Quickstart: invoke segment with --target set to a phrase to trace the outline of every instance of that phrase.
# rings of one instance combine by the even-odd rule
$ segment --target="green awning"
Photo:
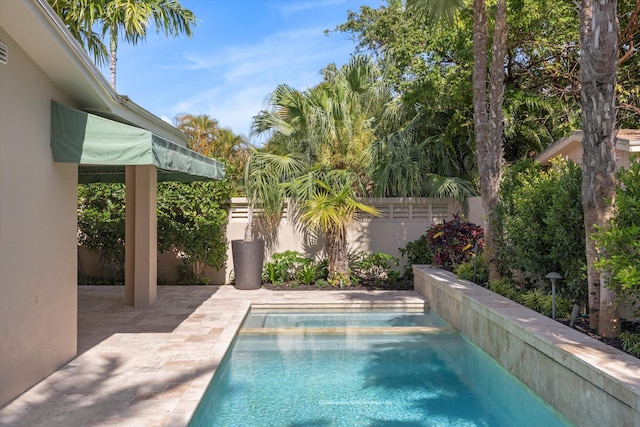
[[[219,180],[224,178],[224,164],[214,159],[202,155],[144,129],[118,122],[74,109],[52,101],[51,108],[51,146],[55,162],[79,164],[79,183],[106,182],[124,182],[124,167],[128,165],[155,165],[158,169],[158,181],[180,181],[185,182],[196,181]]]

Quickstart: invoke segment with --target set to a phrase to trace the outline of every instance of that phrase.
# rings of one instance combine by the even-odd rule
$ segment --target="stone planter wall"
[[[604,344],[560,323],[468,281],[457,279],[451,272],[422,266],[414,266],[415,280],[414,284],[415,290],[427,298],[430,309],[442,317],[497,361],[527,386],[578,426],[585,427],[619,426],[640,427],[640,360]]]

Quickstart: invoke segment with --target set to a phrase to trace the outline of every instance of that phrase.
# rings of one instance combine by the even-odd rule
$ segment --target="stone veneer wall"
[[[428,299],[430,309],[442,317],[492,357],[536,393],[578,426],[585,427],[619,426],[640,427],[640,360],[589,337],[575,330],[468,281],[457,279],[451,272],[422,266],[414,266],[415,280],[414,289]]]

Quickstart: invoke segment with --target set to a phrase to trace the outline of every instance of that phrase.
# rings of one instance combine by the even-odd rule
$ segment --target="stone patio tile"
[[[78,356],[0,410],[0,427],[98,426],[139,427],[182,426],[186,424],[225,354],[252,303],[278,305],[321,303],[348,306],[360,302],[366,304],[376,301],[420,304],[425,301],[415,292],[377,292],[329,291],[296,292],[259,290],[242,292],[227,286],[162,286],[158,288],[158,302],[152,307],[139,309],[124,305],[124,288],[115,286],[82,286],[78,288]]]

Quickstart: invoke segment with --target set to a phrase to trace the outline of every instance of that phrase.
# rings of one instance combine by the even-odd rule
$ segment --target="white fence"
[[[462,207],[452,199],[430,198],[376,198],[363,201],[379,210],[382,216],[361,215],[359,219],[348,231],[349,250],[373,253],[377,252],[389,254],[400,259],[402,269],[407,261],[402,259],[399,249],[408,243],[417,240],[432,224],[441,223],[452,218],[453,214],[462,212]],[[254,214],[255,230],[254,237],[265,238],[267,245],[265,261],[269,261],[272,254],[288,250],[297,251],[310,256],[320,256],[323,249],[323,239],[306,230],[297,229],[288,206],[284,208],[280,223],[267,234],[266,227],[260,221],[260,211]],[[243,239],[248,219],[248,206],[245,198],[233,198],[229,212],[229,222],[227,228],[227,241]],[[176,253],[158,254],[158,282],[169,284],[176,283],[179,260]],[[233,276],[233,262],[230,244],[227,250],[226,268],[220,270],[206,269],[205,274],[211,284],[229,283]],[[79,268],[81,273],[90,276],[98,275],[98,255],[79,247]],[[480,215],[477,211],[477,200],[469,199],[467,217],[470,221],[481,225]]]
[[[407,243],[418,239],[433,224],[450,220],[453,214],[461,212],[462,208],[452,199],[430,198],[377,198],[364,200],[368,205],[374,206],[382,216],[361,215],[358,221],[348,231],[349,250],[353,251],[378,252],[389,254],[402,260],[399,248],[404,247]],[[312,256],[319,256],[323,248],[323,240],[308,231],[297,229],[292,216],[288,205],[283,211],[281,220],[276,229],[266,234],[258,219],[254,237],[264,238],[267,242],[266,261],[270,260],[272,254],[289,250],[297,251]],[[245,198],[233,198],[229,215],[229,223],[227,229],[227,237],[229,241],[243,238],[248,220],[248,206]],[[227,284],[232,276],[232,256],[230,246],[227,253],[227,266],[224,273],[224,279]],[[220,281],[219,275],[215,280],[212,276],[212,281]],[[258,211],[255,216],[260,216]]]

